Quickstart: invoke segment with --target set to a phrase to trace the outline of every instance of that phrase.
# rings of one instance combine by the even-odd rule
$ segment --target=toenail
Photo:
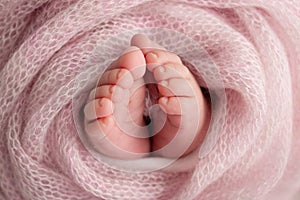
[[[99,100],[98,103],[101,108],[103,106],[104,98],[103,98]]]
[[[149,57],[149,56],[153,58],[153,59],[157,59],[159,57],[157,55],[151,52],[147,54],[147,57]]]

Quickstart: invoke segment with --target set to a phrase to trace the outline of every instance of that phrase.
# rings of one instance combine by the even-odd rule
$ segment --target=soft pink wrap
[[[14,200],[107,199],[151,199],[166,200],[170,199],[233,200],[237,199],[248,200],[260,199],[275,200],[298,200],[300,189],[300,98],[299,94],[300,36],[300,1],[296,0],[184,0],[180,1],[110,0],[0,0],[0,7],[0,166],[0,199]],[[86,149],[79,138],[73,118],[72,99],[79,85],[95,75],[90,71],[84,75],[85,79],[76,78],[88,68],[93,69],[92,57],[97,62],[105,63],[124,50],[117,40],[106,40],[110,37],[131,30],[142,30],[148,28],[157,28],[156,32],[167,29],[179,32],[193,40],[207,51],[216,66],[220,67],[220,74],[226,94],[226,107],[225,120],[220,129],[219,138],[213,149],[198,161],[194,169],[156,171],[145,173],[137,173],[120,171],[98,161]],[[179,46],[180,41],[172,40],[172,35],[156,39],[162,43]],[[213,75],[208,68],[201,76],[214,80]],[[103,58],[93,56],[102,49]],[[181,53],[185,51],[182,40]],[[214,89],[222,87],[216,83]],[[127,42],[131,38],[123,38]]]

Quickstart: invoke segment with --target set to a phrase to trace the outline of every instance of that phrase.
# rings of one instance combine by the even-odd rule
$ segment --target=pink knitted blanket
[[[237,199],[296,200],[300,190],[300,74],[300,1],[296,0],[172,0],[166,1],[131,0],[0,0],[0,200],[69,200],[120,199],[167,200],[171,199],[186,200],[233,200]],[[136,33],[144,33],[161,45],[176,53],[193,66],[200,85],[205,81],[212,95],[213,119],[206,140],[197,153],[179,160],[170,168],[156,168],[168,159],[152,157],[130,162],[114,160],[109,163],[100,159],[91,152],[81,136],[82,106],[84,97],[91,88],[91,84],[101,73],[129,44],[129,39]],[[117,164],[121,164],[126,170]]]

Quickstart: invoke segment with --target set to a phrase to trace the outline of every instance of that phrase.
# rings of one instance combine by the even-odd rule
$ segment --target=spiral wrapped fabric
[[[296,0],[248,0],[172,0],[168,1],[130,0],[5,0],[0,2],[0,195],[1,200],[12,200],[123,199],[166,200],[170,199],[221,200],[243,199],[290,200],[299,199],[300,184],[300,69],[300,2]],[[224,91],[225,101],[217,101],[226,109],[219,109],[217,104],[215,116],[222,114],[223,118],[212,121],[211,130],[204,145],[210,150],[193,158],[196,162],[190,168],[178,166],[176,170],[156,170],[145,172],[140,172],[121,170],[97,159],[87,149],[78,132],[80,107],[79,97],[89,91],[89,81],[96,78],[113,59],[128,46],[130,38],[134,33],[144,33],[157,42],[181,55],[188,62],[193,64],[200,85],[204,80],[209,80],[211,92]],[[189,60],[189,55],[200,50],[200,54],[192,56],[193,61]],[[209,67],[211,62],[217,67]],[[219,69],[217,78],[215,69]]]

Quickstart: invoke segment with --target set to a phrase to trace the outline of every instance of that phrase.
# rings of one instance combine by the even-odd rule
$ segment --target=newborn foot
[[[188,154],[197,148],[202,143],[209,126],[210,118],[210,110],[198,84],[188,68],[183,65],[181,60],[177,55],[167,51],[163,48],[151,41],[145,35],[135,35],[132,40],[132,45],[135,45],[142,49],[146,59],[147,69],[152,72],[157,84],[157,88],[159,95],[157,102],[161,109],[152,114],[151,119],[154,125],[154,135],[152,139],[152,150],[157,155],[167,157],[178,157]],[[166,116],[166,120],[162,119]],[[162,125],[161,123],[165,121]]]
[[[117,158],[124,159],[135,159],[145,156],[149,153],[150,149],[149,135],[144,127],[143,115],[145,95],[145,89],[143,77],[146,70],[145,59],[141,50],[136,47],[129,47],[117,61],[113,62],[100,78],[97,88],[90,93],[89,100],[84,109],[85,119],[85,128],[87,136],[94,149],[106,155]]]

